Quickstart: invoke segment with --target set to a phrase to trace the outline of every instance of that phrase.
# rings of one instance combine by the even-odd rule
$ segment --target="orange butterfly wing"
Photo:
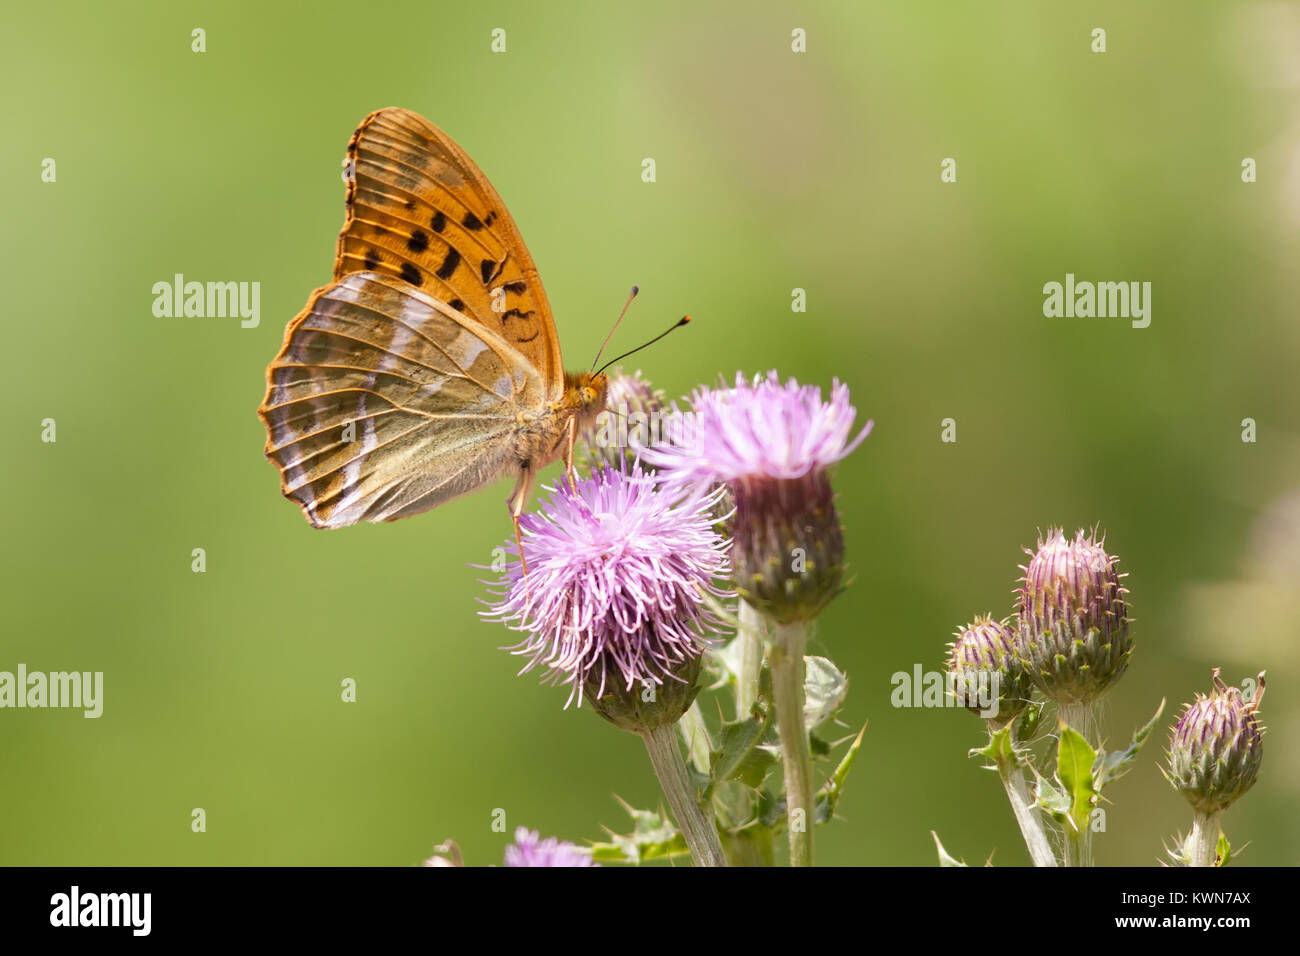
[[[387,108],[368,115],[357,128],[348,146],[347,169],[346,221],[338,239],[334,272],[336,280],[353,273],[372,272],[395,276],[478,322],[487,325],[533,363],[552,402],[564,393],[564,375],[557,332],[540,278],[517,227],[500,196],[470,157],[445,133],[416,113],[400,108]]]

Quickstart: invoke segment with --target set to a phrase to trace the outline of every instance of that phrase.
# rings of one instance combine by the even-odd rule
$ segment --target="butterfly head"
[[[565,377],[565,397],[563,402],[564,408],[578,417],[580,426],[592,425],[599,413],[605,410],[609,377],[603,372],[581,372],[579,373],[567,373]]]

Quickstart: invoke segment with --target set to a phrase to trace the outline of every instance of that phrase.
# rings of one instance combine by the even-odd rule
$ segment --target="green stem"
[[[1208,814],[1197,812],[1194,815],[1193,827],[1186,844],[1188,852],[1188,865],[1192,867],[1215,867],[1217,860],[1217,847],[1220,828],[1220,813]]]
[[[1057,867],[1057,861],[1039,819],[1032,809],[1033,802],[1022,771],[1012,758],[998,758],[998,769],[1011,806],[1035,867]],[[1016,742],[1012,731],[1010,739],[1013,750]]]
[[[757,699],[766,630],[764,617],[745,600],[739,601],[737,637],[740,648],[739,671],[737,679],[736,700],[736,720],[743,720],[748,718]]]
[[[642,733],[649,756],[674,818],[690,850],[696,866],[727,866],[713,816],[699,805],[689,779],[673,725],[664,725]]]
[[[1090,821],[1086,821],[1080,832],[1076,832],[1066,823],[1064,831],[1064,865],[1068,867],[1093,867],[1091,839],[1092,833]],[[1081,735],[1089,745],[1095,748],[1093,740],[1095,728],[1095,718],[1094,705],[1081,703],[1067,704],[1059,704],[1059,715],[1066,725]]]
[[[812,765],[804,719],[805,689],[804,651],[807,641],[807,624],[800,622],[790,624],[776,624],[769,652],[772,672],[773,703],[778,726],[783,758],[791,866],[811,866],[813,855],[814,802]]]

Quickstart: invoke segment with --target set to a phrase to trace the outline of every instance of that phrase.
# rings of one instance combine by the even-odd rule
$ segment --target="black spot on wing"
[[[422,253],[428,248],[430,236],[422,230],[416,229],[410,236],[407,241],[408,248],[413,252],[418,253]]]
[[[400,270],[402,279],[412,285],[418,287],[422,285],[422,277],[418,269],[410,263],[403,263]]]
[[[472,231],[480,230],[484,227],[484,223],[471,211],[467,211],[461,222],[463,227]]]
[[[522,294],[527,291],[527,283],[521,279],[504,284],[503,288],[508,292],[514,294]]]
[[[444,281],[451,278],[455,271],[461,260],[461,256],[454,247],[449,246],[445,258],[436,273],[437,276]]]
[[[364,259],[364,263],[365,271],[374,271],[377,267],[380,261],[380,255],[376,249],[371,248],[367,250]]]
[[[441,233],[445,227],[446,223],[446,217],[443,212],[437,211],[432,218],[431,223],[431,228],[437,233]]]
[[[454,298],[447,304],[453,309],[459,311],[464,312],[466,305],[460,298]]]

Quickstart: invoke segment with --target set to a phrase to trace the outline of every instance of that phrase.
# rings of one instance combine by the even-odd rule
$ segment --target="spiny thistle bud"
[[[667,439],[670,415],[662,391],[653,388],[639,371],[627,376],[618,368],[610,377],[606,393],[606,407],[580,436],[577,446],[577,465],[584,472],[590,472],[604,464],[616,470],[626,470],[645,447]]]
[[[955,631],[947,663],[950,693],[969,710],[1001,726],[1015,719],[1031,702],[1032,685],[1015,652],[1015,634],[1005,621],[997,622],[988,614]]]
[[[1102,543],[1080,529],[1072,542],[1059,529],[1051,529],[1032,554],[1019,589],[1019,627],[1017,650],[1029,675],[1048,697],[1063,705],[1087,705],[1101,696],[1123,675],[1133,649],[1124,589],[1115,568],[1118,560],[1106,552]]]
[[[784,624],[812,620],[842,588],[844,540],[835,505],[828,468],[852,452],[871,430],[870,422],[855,436],[851,436],[856,411],[850,403],[847,386],[835,381],[828,403],[818,387],[801,386],[793,379],[782,385],[775,370],[750,382],[738,373],[734,389],[698,389],[692,397],[693,419],[686,442],[653,446],[644,455],[670,488],[684,496],[704,493],[725,482],[734,500],[732,562],[737,590],[744,599],[771,619]]]
[[[829,478],[824,470],[793,480],[739,479],[730,485],[735,503],[733,561],[738,593],[748,602],[774,620],[784,623],[812,620],[842,589],[844,542]]]
[[[1212,815],[1226,808],[1251,788],[1256,780],[1262,759],[1262,738],[1264,731],[1257,712],[1264,692],[1264,672],[1259,673],[1253,699],[1247,702],[1239,688],[1227,686],[1220,677],[1220,667],[1213,670],[1213,692],[1208,696],[1198,694],[1195,701],[1187,705],[1172,731],[1167,778],[1197,812]]]
[[[702,656],[692,656],[670,667],[658,683],[644,677],[639,685],[628,686],[618,679],[605,681],[603,689],[597,674],[587,677],[585,693],[594,710],[611,723],[623,730],[640,734],[678,722],[698,695]]]

